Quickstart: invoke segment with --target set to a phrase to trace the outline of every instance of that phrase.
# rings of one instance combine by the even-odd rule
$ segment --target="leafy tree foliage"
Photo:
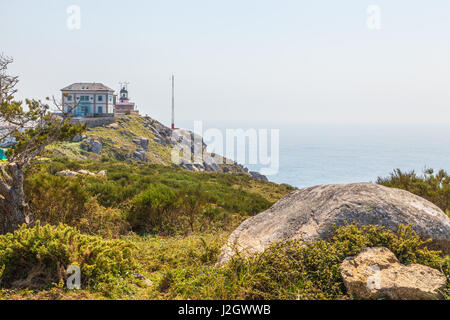
[[[62,117],[57,116],[50,112],[48,105],[36,100],[14,101],[15,87],[18,82],[18,78],[7,75],[7,67],[13,60],[0,55],[0,121],[5,130],[0,138],[0,142],[9,137],[15,138],[16,144],[7,151],[8,160],[0,165],[0,233],[10,232],[18,228],[21,224],[30,223],[32,219],[26,199],[23,186],[24,182],[24,172],[43,151],[45,147],[55,142],[70,139],[84,130],[84,126],[70,124],[69,112]],[[58,103],[54,100],[56,106],[62,110]]]

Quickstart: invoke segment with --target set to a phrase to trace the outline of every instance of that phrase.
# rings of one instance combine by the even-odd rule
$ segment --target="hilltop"
[[[48,148],[47,156],[65,158],[77,160],[113,160],[172,166],[171,153],[174,146],[178,143],[185,141],[194,141],[194,135],[191,131],[180,129],[172,130],[151,117],[135,115],[124,115],[115,117],[114,123],[90,128],[81,136],[77,136],[71,141],[60,143]],[[203,145],[199,146],[204,153],[204,161],[201,165],[188,162],[180,163],[181,168],[191,171],[201,171],[231,173],[242,173],[253,177],[258,180],[267,181],[267,178],[255,172],[251,172],[246,168],[236,162],[227,160],[219,155],[206,152],[206,147],[201,137],[200,140]],[[193,151],[194,146],[190,146]]]

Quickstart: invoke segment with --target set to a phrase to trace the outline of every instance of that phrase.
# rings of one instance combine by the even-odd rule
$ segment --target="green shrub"
[[[131,229],[142,234],[147,232],[168,235],[221,230],[230,230],[248,216],[256,214],[267,209],[276,201],[292,189],[291,187],[257,181],[247,176],[221,173],[191,172],[177,168],[158,165],[133,165],[123,162],[112,162],[78,161],[63,159],[55,159],[28,172],[25,185],[25,190],[31,210],[36,220],[55,225],[62,223],[79,228],[81,232],[89,234],[110,235],[116,237],[127,233]],[[107,177],[89,176],[65,177],[57,177],[53,174],[64,169],[78,170],[83,169],[95,172],[107,170]],[[171,202],[163,205],[161,201]],[[151,201],[150,196],[156,198]]]
[[[166,294],[173,298],[196,299],[293,299],[311,300],[322,299],[349,299],[338,268],[346,257],[356,255],[365,248],[383,246],[391,250],[403,264],[417,263],[441,270],[450,278],[449,257],[441,257],[439,252],[426,249],[427,241],[422,241],[410,226],[400,226],[397,232],[393,232],[382,227],[373,226],[361,227],[354,225],[347,225],[336,230],[331,238],[306,244],[300,240],[295,240],[276,243],[271,246],[262,253],[249,257],[244,257],[238,254],[234,256],[228,264],[221,268],[214,268],[203,266],[179,268],[170,270],[170,275],[164,278]],[[195,284],[195,289],[190,288]]]
[[[131,290],[132,279],[130,274],[139,268],[133,257],[134,246],[128,242],[120,240],[104,240],[100,237],[83,235],[75,229],[64,225],[54,226],[41,226],[38,222],[35,227],[26,229],[25,225],[15,232],[0,236],[0,270],[3,270],[0,279],[2,288],[19,288],[42,289],[65,281],[67,277],[66,271],[69,265],[78,265],[81,270],[82,287],[100,291],[107,295],[113,295],[118,292],[122,293]]]
[[[392,173],[391,172],[390,177],[384,178],[379,177],[376,183],[386,186],[396,188],[403,189],[426,199],[433,203],[439,207],[450,216],[450,177],[446,171],[442,170],[436,173],[431,169],[425,170],[424,174],[420,176],[413,171],[407,172],[402,172],[399,168]]]
[[[176,216],[175,212],[179,209],[179,202],[173,190],[163,185],[152,185],[142,192],[133,199],[128,213],[126,217],[128,221],[136,232],[147,233],[171,233],[175,231],[176,221]]]
[[[82,232],[91,235],[101,235],[107,237],[116,237],[128,233],[129,226],[119,209],[111,208],[105,208],[99,204],[96,197],[88,193],[83,185],[83,178],[67,178],[49,175],[44,173],[36,173],[27,179],[25,188],[29,201],[30,210],[33,214],[35,220],[39,220],[44,224],[50,224],[57,225],[61,223],[76,227]]]
[[[446,263],[437,251],[431,251],[426,248],[427,241],[422,241],[410,226],[399,226],[398,232],[394,233],[382,227],[370,226],[359,228],[355,225],[348,225],[335,230],[334,236],[326,241],[319,241],[308,244],[298,240],[276,243],[260,255],[247,259],[238,257],[233,259],[229,266],[226,274],[231,281],[244,281],[246,287],[242,294],[244,298],[255,299],[337,299],[348,298],[341,277],[339,269],[342,262],[346,257],[356,255],[367,247],[377,247],[384,246],[391,250],[403,264],[418,263],[442,270]],[[450,276],[447,265],[447,276]]]

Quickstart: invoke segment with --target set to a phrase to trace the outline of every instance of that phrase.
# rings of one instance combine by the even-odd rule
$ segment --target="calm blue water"
[[[404,170],[414,170],[421,173],[426,168],[443,169],[450,171],[450,127],[402,126],[361,126],[295,125],[257,124],[217,123],[203,122],[203,129],[217,128],[222,130],[224,137],[226,128],[241,128],[245,130],[249,129],[274,128],[280,129],[280,164],[278,174],[267,177],[272,181],[279,183],[286,183],[299,187],[304,187],[322,184],[376,181],[378,176],[386,176],[396,168]],[[245,165],[253,170],[260,170],[260,165]],[[184,127],[192,129],[193,123],[186,123]]]

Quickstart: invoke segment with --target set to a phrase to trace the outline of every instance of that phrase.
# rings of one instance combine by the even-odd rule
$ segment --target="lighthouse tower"
[[[128,92],[127,87],[125,84],[120,91],[120,101],[123,102],[130,100],[128,98]]]
[[[126,83],[121,83],[121,88],[119,92],[119,101],[116,103],[115,108],[115,113],[118,114],[139,114],[138,110],[136,108],[135,103],[129,100],[128,91],[128,83],[124,82]]]

